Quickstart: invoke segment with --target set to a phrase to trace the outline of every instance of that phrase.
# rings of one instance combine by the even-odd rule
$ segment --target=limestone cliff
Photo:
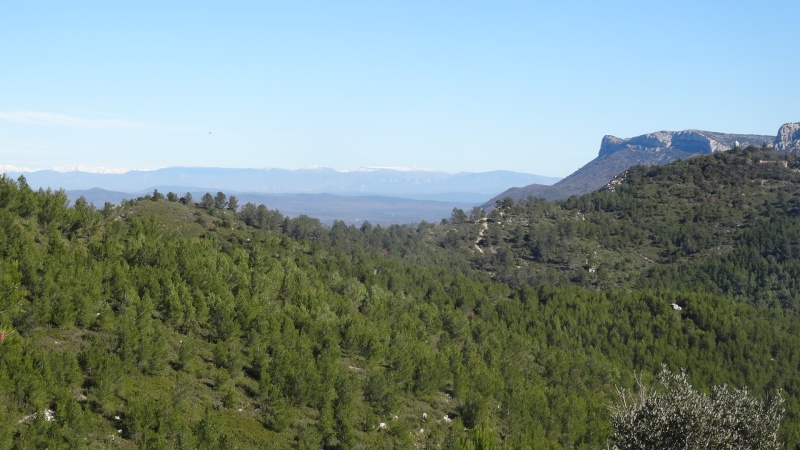
[[[606,136],[602,139],[599,157],[623,150],[632,150],[656,152],[670,149],[674,149],[683,152],[702,154],[714,153],[729,150],[737,145],[744,147],[751,145],[760,146],[766,143],[770,143],[775,139],[770,136],[739,134],[730,134],[693,130],[686,130],[682,131],[660,131],[626,139],[621,139],[614,136]]]
[[[774,145],[777,150],[782,151],[800,152],[800,123],[796,122],[797,123],[788,123],[781,126],[775,139]]]
[[[567,177],[552,186],[534,184],[519,188],[511,188],[487,202],[482,207],[491,208],[499,200],[510,197],[516,201],[532,196],[553,200],[565,199],[572,195],[579,195],[594,191],[608,184],[614,177],[635,165],[661,165],[700,154],[708,154],[729,150],[735,147],[774,145],[777,149],[785,151],[800,151],[800,123],[790,123],[781,126],[777,137],[764,135],[734,134],[695,130],[673,131],[660,131],[624,139],[609,135],[603,137],[598,157]]]

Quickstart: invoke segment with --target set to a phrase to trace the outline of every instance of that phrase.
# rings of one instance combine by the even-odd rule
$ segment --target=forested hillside
[[[514,285],[557,283],[574,283],[588,288],[671,289],[698,291],[730,296],[747,303],[796,309],[800,306],[800,205],[800,162],[795,154],[750,147],[677,162],[667,166],[633,167],[600,191],[554,204],[531,198],[521,202],[500,202],[484,224],[473,220],[449,230],[462,238],[458,247],[464,250],[473,249],[470,257],[475,265]],[[439,240],[446,246],[448,236]]]
[[[23,179],[0,178],[0,448],[492,448],[604,448],[611,443],[610,404],[616,400],[616,387],[634,388],[636,373],[650,380],[664,365],[676,372],[685,367],[693,385],[702,390],[720,384],[749,388],[762,399],[784,390],[786,412],[779,435],[790,449],[800,445],[800,321],[797,316],[797,160],[788,155],[750,149],[694,159],[665,167],[632,169],[612,189],[559,203],[534,200],[502,203],[486,217],[481,211],[455,211],[449,220],[412,226],[324,226],[311,217],[288,218],[264,206],[238,204],[221,193],[197,203],[158,193],[97,211],[81,199],[71,208],[63,191],[32,191]]]

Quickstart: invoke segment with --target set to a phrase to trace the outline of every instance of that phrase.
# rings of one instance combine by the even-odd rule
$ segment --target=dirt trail
[[[484,239],[485,233],[485,232],[488,228],[488,220],[486,219],[481,219],[481,228],[477,238],[474,245],[477,250],[482,254],[484,253],[483,249],[478,245],[479,242]]]

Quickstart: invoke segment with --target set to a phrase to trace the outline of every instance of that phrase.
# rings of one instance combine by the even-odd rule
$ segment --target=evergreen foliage
[[[80,199],[70,208],[64,191],[32,190],[23,180],[0,179],[0,448],[91,448],[116,446],[159,448],[457,448],[603,448],[613,435],[611,404],[615,399],[615,386],[630,390],[637,385],[632,373],[657,374],[664,363],[673,373],[687,367],[686,381],[701,392],[722,384],[748,390],[754,398],[771,398],[784,391],[786,414],[776,436],[790,448],[800,445],[800,323],[797,316],[796,250],[798,165],[794,157],[755,148],[684,161],[664,168],[633,168],[615,188],[556,204],[542,201],[504,202],[487,214],[458,211],[444,223],[357,227],[338,222],[329,227],[310,217],[289,218],[263,205],[244,204],[238,211],[218,205],[210,193],[200,203],[159,200],[156,195],[97,210]]]

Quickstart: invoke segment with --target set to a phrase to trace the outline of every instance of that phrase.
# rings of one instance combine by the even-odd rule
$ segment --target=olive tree
[[[699,449],[703,448],[724,449],[776,449],[781,448],[777,433],[784,410],[781,406],[783,401],[780,391],[771,401],[761,401],[751,396],[747,389],[730,389],[725,386],[714,386],[709,396],[697,391],[688,383],[685,371],[675,374],[662,367],[657,385],[648,387],[640,381],[637,394],[618,388],[619,402],[611,407],[612,423],[614,431],[615,449],[624,450],[645,449],[652,450]]]

